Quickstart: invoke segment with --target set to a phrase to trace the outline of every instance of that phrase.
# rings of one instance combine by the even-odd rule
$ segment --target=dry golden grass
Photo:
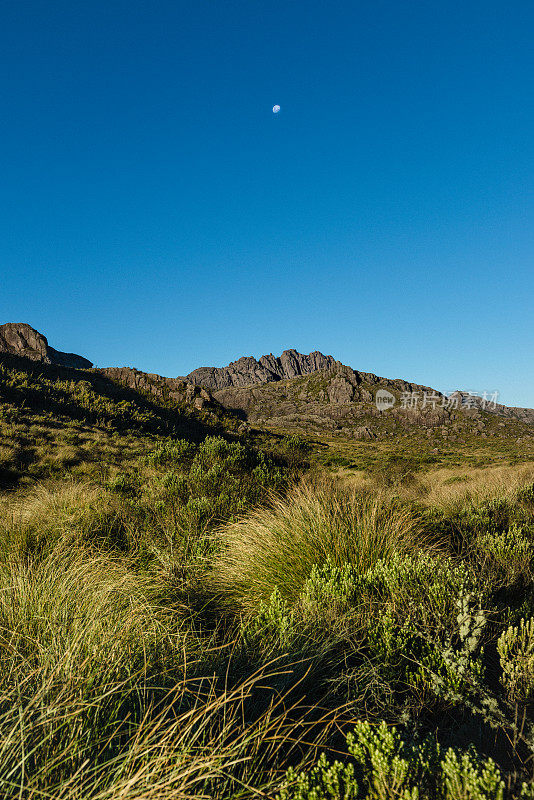
[[[512,498],[517,491],[525,486],[534,482],[534,462],[523,463],[523,464],[489,467],[481,469],[472,468],[439,469],[426,472],[419,478],[419,482],[423,489],[425,504],[443,508],[469,503],[477,504],[497,497]]]
[[[521,464],[507,465],[497,465],[478,468],[468,466],[431,468],[417,473],[414,480],[403,484],[402,482],[391,488],[380,488],[380,494],[385,497],[399,497],[403,500],[422,502],[426,505],[443,509],[459,506],[465,503],[478,504],[497,497],[512,498],[518,490],[534,482],[534,462],[526,462]],[[373,477],[364,471],[351,472],[345,469],[337,473],[343,484],[353,490],[363,492],[378,491]]]
[[[0,707],[9,709],[0,714],[0,790],[2,798],[53,798],[57,800],[194,800],[275,798],[284,767],[292,763],[302,768],[310,767],[325,741],[337,715],[333,713],[322,718],[321,724],[296,721],[284,696],[274,699],[266,710],[248,724],[244,724],[243,708],[257,687],[266,680],[276,678],[277,672],[272,667],[259,671],[233,689],[217,689],[214,680],[206,679],[204,688],[199,692],[197,682],[181,681],[165,693],[157,707],[148,709],[135,724],[120,718],[107,728],[102,724],[90,734],[84,721],[109,712],[110,698],[118,705],[129,698],[121,682],[110,683],[95,693],[88,679],[66,687],[51,700],[51,690],[61,676],[52,672],[43,683],[39,678],[39,670],[28,673],[13,690],[0,691]],[[98,755],[116,740],[105,761]],[[20,693],[30,694],[26,706],[21,706]],[[86,742],[89,733],[96,746],[88,748]],[[110,738],[98,743],[98,734]],[[185,709],[172,714],[172,709]]]
[[[128,569],[127,563],[116,558],[87,552],[69,542],[61,542],[45,557],[30,559],[23,554],[12,553],[0,563],[0,662],[9,663],[12,669],[16,662],[62,670],[63,680],[73,683],[87,670],[100,674],[120,672],[126,658],[132,661],[146,652],[147,645],[160,631],[159,612],[151,603],[152,583]]]

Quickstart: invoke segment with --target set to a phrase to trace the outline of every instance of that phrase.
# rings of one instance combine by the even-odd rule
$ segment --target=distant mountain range
[[[139,391],[169,397],[184,398],[198,409],[209,406],[238,414],[244,422],[254,426],[311,433],[325,433],[363,439],[383,438],[422,428],[430,438],[439,432],[446,438],[459,439],[468,434],[484,437],[506,435],[520,440],[534,437],[534,409],[512,408],[460,392],[448,397],[430,387],[412,383],[401,379],[388,379],[355,370],[318,351],[305,355],[289,348],[279,356],[265,355],[258,360],[252,357],[242,357],[224,367],[201,367],[182,377],[169,378],[120,367],[98,369],[99,373]],[[0,352],[58,366],[84,370],[92,368],[92,363],[80,355],[58,351],[48,345],[47,338],[25,323],[9,323],[0,326]],[[376,404],[377,390],[388,392],[390,405],[384,408]]]
[[[381,388],[399,394],[400,407],[413,412],[422,406],[443,409],[453,409],[486,411],[518,420],[528,424],[534,424],[534,410],[506,406],[498,403],[490,397],[477,397],[462,391],[457,391],[447,398],[441,393],[429,387],[412,383],[401,379],[385,379],[374,374],[357,371],[318,351],[305,355],[290,348],[277,357],[272,354],[262,356],[258,361],[252,357],[242,357],[225,367],[201,367],[188,374],[185,378],[192,383],[208,389],[220,403],[228,408],[244,410],[257,421],[265,422],[267,399],[274,389],[267,388],[262,393],[246,391],[258,386],[312,375],[318,372],[324,373],[324,386],[321,392],[310,397],[305,388],[308,382],[300,382],[299,398],[308,402],[315,400],[323,404],[345,405],[355,403],[372,403],[377,389]],[[293,392],[287,386],[283,394],[293,396],[294,412],[302,411]]]

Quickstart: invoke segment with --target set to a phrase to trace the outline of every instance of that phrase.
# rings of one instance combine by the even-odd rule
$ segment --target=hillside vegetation
[[[327,450],[350,464],[328,463],[324,445],[285,435],[240,434],[241,420],[212,402],[194,404],[194,396],[134,390],[95,370],[80,371],[4,358],[0,366],[0,797],[123,800],[194,798],[297,800],[480,800],[534,798],[534,467],[501,441],[499,468],[470,464],[458,447],[454,461],[429,461],[427,441],[402,453],[381,443],[357,442],[358,452]]]

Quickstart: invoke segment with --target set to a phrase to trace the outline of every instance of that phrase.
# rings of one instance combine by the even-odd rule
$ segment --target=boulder
[[[33,361],[39,361],[43,363],[80,369],[88,369],[94,365],[87,359],[76,354],[57,351],[49,345],[46,337],[26,323],[7,323],[0,326],[0,352],[27,358]]]

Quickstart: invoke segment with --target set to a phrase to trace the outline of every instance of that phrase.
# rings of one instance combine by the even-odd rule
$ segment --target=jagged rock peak
[[[87,369],[93,366],[92,362],[76,354],[57,351],[49,345],[46,337],[26,323],[7,323],[0,326],[0,352],[27,358],[33,361],[40,361],[44,363],[80,369]]]
[[[272,354],[262,355],[258,361],[253,357],[244,356],[224,367],[203,367],[196,369],[187,376],[188,380],[194,384],[203,386],[213,391],[230,387],[246,387],[310,374],[316,371],[330,368],[339,363],[331,356],[325,356],[320,351],[315,351],[307,355],[300,353],[294,349],[290,349],[283,352],[281,356],[277,357]]]

